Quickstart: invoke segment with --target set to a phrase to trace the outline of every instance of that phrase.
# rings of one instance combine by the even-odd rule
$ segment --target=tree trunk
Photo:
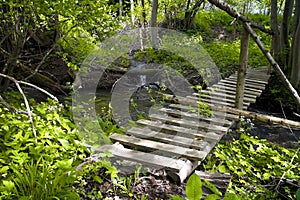
[[[292,41],[292,45],[290,53],[289,61],[289,65],[291,68],[291,75],[290,77],[292,82],[296,88],[299,86],[300,72],[300,60],[299,62],[300,56],[300,31],[299,29],[300,25],[299,20],[300,22],[300,0],[296,0],[296,5],[294,17],[294,27]]]
[[[120,5],[119,10],[119,15],[122,16],[123,14],[123,0],[119,0],[119,7]]]
[[[152,7],[151,14],[150,27],[154,27],[150,29],[151,33],[151,37],[152,47],[155,49],[157,46],[157,29],[155,28],[157,25],[157,18],[158,4],[158,0],[152,0]]]
[[[271,28],[274,34],[273,33],[272,40],[272,53],[274,57],[275,60],[278,61],[279,43],[279,33],[278,26],[277,13],[278,9],[277,4],[277,0],[271,0]]]
[[[240,66],[238,70],[237,84],[236,88],[236,92],[235,107],[242,110],[243,108],[244,89],[245,85],[246,72],[248,59],[248,55],[249,41],[250,37],[249,34],[245,28],[243,27],[241,38],[241,44],[240,49],[241,47],[240,54]]]
[[[156,27],[157,25],[157,20],[158,4],[158,0],[152,0],[152,7],[151,14],[150,27]]]
[[[134,15],[134,0],[130,0],[130,11],[131,21],[133,25],[135,20]]]
[[[143,28],[146,27],[146,16],[145,5],[145,1],[143,0],[141,0],[141,4],[142,12],[141,24]]]
[[[187,29],[189,29],[193,27],[194,23],[194,19],[198,9],[199,9],[204,1],[205,0],[198,0],[195,4],[190,10],[189,8],[190,0],[189,0],[187,5],[187,9],[185,13],[184,23],[184,27]]]
[[[255,32],[253,30],[249,24],[247,23],[245,23],[247,29],[250,34],[266,57],[271,65],[279,72],[280,76],[284,83],[291,92],[295,98],[296,102],[298,107],[300,107],[300,98],[297,92],[291,84],[283,72],[278,64],[274,59],[272,56],[266,49]]]
[[[298,23],[297,29],[295,33],[295,37],[293,39],[294,41],[292,47],[293,47],[292,50],[291,67],[292,68],[291,75],[291,81],[294,85],[297,89],[298,88],[300,79],[300,26]]]
[[[288,72],[288,57],[290,48],[289,41],[289,19],[291,18],[294,2],[294,0],[286,0],[284,10],[283,16],[280,29],[280,54],[279,65],[283,66],[285,68],[283,68],[286,73]]]

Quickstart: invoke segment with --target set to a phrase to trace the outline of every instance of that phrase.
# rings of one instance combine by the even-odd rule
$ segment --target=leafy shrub
[[[218,67],[222,76],[226,77],[230,75],[238,68],[239,64],[239,59],[240,45],[239,41],[236,41],[232,42],[215,42],[203,45],[204,47],[208,52]]]
[[[34,124],[37,134],[35,138],[32,131],[32,126],[28,119],[28,115],[13,113],[6,108],[0,105],[0,147],[1,151],[0,158],[0,176],[4,178],[0,183],[0,187],[4,188],[0,193],[0,197],[4,196],[8,199],[20,195],[27,196],[31,193],[19,193],[21,188],[27,188],[34,187],[27,184],[31,184],[33,179],[41,183],[45,188],[47,184],[54,183],[58,177],[65,177],[65,173],[70,172],[71,168],[78,165],[85,158],[88,153],[87,149],[83,146],[73,123],[71,120],[68,108],[57,102],[51,100],[37,104],[31,99],[30,104],[32,106]],[[11,105],[18,110],[25,110],[25,107],[19,94],[11,92],[6,95]],[[16,189],[9,192],[6,189],[15,187],[18,189],[16,194]],[[43,177],[43,173],[47,173],[47,180]],[[42,197],[33,199],[44,199]],[[33,186],[38,189],[40,186]],[[63,182],[58,183],[63,185]]]
[[[226,77],[234,73],[234,71],[238,69],[239,65],[240,47],[240,42],[241,41],[238,40],[231,42],[216,42],[205,44],[203,44],[204,47],[208,52],[218,67],[222,76],[222,77]],[[258,68],[266,66],[268,66],[268,62],[267,60],[259,48],[255,43],[254,41],[250,40],[249,47],[248,64],[248,68]]]
[[[197,28],[201,32],[202,36],[208,40],[213,37],[213,33],[211,28],[215,26],[221,26],[225,27],[226,30],[231,31],[233,30],[233,25],[230,24],[233,19],[231,16],[224,12],[219,10],[210,10],[212,11],[207,11],[199,12],[196,14],[194,22]]]
[[[29,199],[27,200],[42,199],[46,200],[55,199],[70,199],[75,200],[80,199],[79,194],[72,192],[71,183],[75,182],[75,178],[74,173],[68,174],[67,168],[70,168],[71,164],[71,159],[69,163],[63,162],[68,165],[66,165],[54,170],[52,166],[40,159],[36,163],[33,161],[29,162],[31,164],[25,163],[22,168],[16,165],[12,165],[11,168],[14,174],[14,178],[11,180],[4,180],[1,188],[2,196],[6,196],[6,199]]]
[[[296,149],[288,149],[278,146],[276,146],[268,142],[264,139],[258,139],[248,135],[245,129],[241,130],[241,134],[238,140],[233,139],[232,142],[219,143],[212,153],[212,157],[207,157],[204,164],[201,166],[206,170],[217,171],[222,173],[229,172],[232,176],[232,184],[229,189],[229,191],[237,193],[244,199],[273,199],[278,197],[278,193],[273,191],[271,185],[271,177],[281,177],[285,172],[285,178],[296,180],[299,180],[300,176],[297,164],[300,160],[299,155],[296,155],[294,162],[289,164],[296,152]],[[292,198],[292,194],[287,194]]]

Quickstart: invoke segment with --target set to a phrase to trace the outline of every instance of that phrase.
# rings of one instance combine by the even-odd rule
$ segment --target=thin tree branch
[[[52,46],[51,50],[50,48],[49,50],[42,59],[41,61],[35,69],[34,72],[24,79],[25,80],[27,80],[34,76],[38,71],[42,65],[45,61],[46,59],[50,54],[58,45],[58,41]],[[71,31],[74,27],[75,29],[75,25],[71,27],[67,32],[61,39],[63,39],[68,36],[68,35]]]
[[[285,170],[281,177],[278,183],[275,188],[275,189],[277,192],[279,188],[281,183],[282,183],[285,176],[288,170],[286,172]],[[292,165],[296,157],[299,155],[300,147],[296,150],[296,151],[289,164],[289,166]],[[288,124],[288,127],[290,131],[295,138],[296,140],[297,138],[294,133],[290,126]],[[280,101],[281,108],[284,116],[286,119],[286,116],[281,103]]]
[[[58,101],[57,97],[56,97],[47,91],[33,84],[27,82],[21,81],[17,81],[22,84],[27,85],[36,89],[42,92],[43,93],[44,93],[53,99],[57,101]]]
[[[29,118],[30,123],[31,123],[33,134],[35,138],[37,137],[36,130],[34,124],[33,118],[32,117],[32,113],[27,99],[21,87],[20,86],[18,81],[14,78],[10,76],[3,74],[0,73],[0,76],[8,79],[14,82],[19,91],[23,98],[27,112],[27,114]]]
[[[0,96],[0,102],[11,112],[16,112],[16,110],[7,103],[1,95]]]

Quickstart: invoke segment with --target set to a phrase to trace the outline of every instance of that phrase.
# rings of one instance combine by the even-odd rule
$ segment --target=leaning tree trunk
[[[297,92],[286,77],[285,75],[278,64],[274,59],[272,56],[266,49],[255,32],[251,27],[249,23],[249,20],[238,12],[233,9],[227,4],[218,0],[208,0],[210,3],[214,5],[228,13],[230,15],[234,17],[236,17],[240,20],[245,24],[245,27],[266,57],[271,65],[279,72],[280,76],[284,83],[291,92],[293,95],[296,101],[298,107],[300,107],[300,98]],[[252,22],[251,25],[253,25]]]

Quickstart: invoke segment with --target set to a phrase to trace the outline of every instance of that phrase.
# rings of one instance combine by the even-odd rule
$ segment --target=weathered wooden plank
[[[267,85],[268,83],[268,81],[257,80],[253,79],[246,78],[246,80],[245,78],[246,83],[254,83],[262,85]],[[226,80],[236,81],[237,80],[237,76],[235,75],[233,76],[229,76],[231,77],[226,78]]]
[[[217,117],[223,118],[234,121],[238,120],[240,118],[236,115],[222,112],[217,111],[213,111],[213,115]],[[188,105],[174,104],[170,104],[169,107],[175,108],[186,111],[194,110],[197,111],[197,107],[187,106]]]
[[[252,70],[248,69],[247,72],[246,77],[250,79],[261,80],[265,81],[269,79],[270,75],[266,74],[268,73],[258,71],[256,70]],[[234,75],[237,75],[237,72],[235,72]]]
[[[198,150],[202,150],[206,152],[209,152],[213,147],[212,145],[207,142],[203,140],[196,140],[193,138],[189,138],[175,135],[167,134],[151,130],[151,129],[146,127],[142,128],[134,127],[127,131],[127,134],[129,134],[139,138],[145,139],[149,139],[174,145],[175,145],[187,148],[192,148]]]
[[[139,162],[142,164],[146,164],[148,166],[159,167],[174,170],[177,172],[179,172],[185,164],[185,162],[181,160],[177,159],[173,159],[171,158],[153,154],[151,153],[147,153],[139,151],[133,150],[118,146],[119,145],[105,145],[96,150],[97,153],[108,151],[112,153],[112,155],[116,156],[116,157],[132,161]]]
[[[212,104],[222,106],[233,107],[231,108],[235,107],[235,106],[233,102],[229,102],[225,100],[227,99],[223,99],[223,101],[219,100],[220,101],[211,99],[200,98],[200,101],[199,98],[192,96],[188,96],[185,98],[192,100],[197,101],[195,102],[200,102],[208,104]],[[249,102],[244,102],[244,105],[243,109],[247,110],[247,109],[250,104]]]
[[[226,98],[226,100],[229,100],[234,101],[235,99],[235,95],[232,94],[232,95],[224,93],[218,92],[207,91],[211,93],[203,92],[199,93],[201,94],[197,93],[193,93],[193,96],[199,97],[200,94],[202,96],[200,97],[208,98],[210,97],[214,99],[221,98]],[[252,98],[246,97],[244,97],[244,101],[247,102],[253,103],[256,102],[256,97]]]
[[[209,87],[205,90],[201,91],[203,92],[207,92],[212,91],[210,92],[215,92],[231,95],[236,95],[236,89],[234,88],[230,88],[222,86],[214,85],[213,87]],[[259,95],[256,93],[253,94],[253,93],[246,90],[245,89],[245,93],[244,96],[248,98],[252,98],[257,99],[255,98]]]
[[[164,121],[166,121],[170,123],[179,124],[179,125],[191,127],[195,128],[199,129],[198,128],[215,132],[220,132],[227,133],[228,129],[228,128],[221,126],[201,122],[197,121],[190,121],[183,119],[176,118],[168,116],[164,116],[156,114],[151,114],[150,117],[152,119]]]
[[[213,90],[225,90],[227,94],[228,93],[230,92],[230,91],[235,94],[236,90],[236,87],[234,86],[227,85],[221,84],[217,83],[219,84],[214,85]],[[258,96],[262,93],[261,89],[260,91],[254,91],[248,88],[245,88],[245,92],[244,90],[246,97],[249,94],[253,96]],[[220,89],[221,88],[223,89]]]
[[[178,135],[190,138],[195,138],[201,140],[209,141],[210,143],[214,143],[220,140],[224,133],[219,134],[212,132],[201,132],[197,130],[189,128],[182,127],[168,124],[165,124],[158,121],[140,120],[138,120],[137,123],[138,124],[149,127],[150,128],[154,130],[161,131],[168,131],[174,134],[178,134]]]
[[[205,180],[210,182],[211,183],[224,195],[231,180],[231,175],[228,173],[207,172],[205,172],[196,170],[195,173],[196,174],[199,176],[201,180]],[[203,197],[213,193],[209,188],[205,188],[203,185],[202,189],[203,193]]]
[[[192,160],[196,160],[200,161],[204,159],[209,152],[201,151],[193,149],[186,148],[168,144],[144,139],[142,139],[130,136],[119,134],[111,134],[110,139],[114,142],[118,142],[124,145],[136,148],[140,148],[140,150],[147,151],[151,151],[157,153],[161,152],[166,154],[163,155],[170,156],[185,157]]]
[[[210,103],[218,103],[222,102],[227,103],[222,105],[234,107],[235,103],[235,100],[233,99],[226,98],[224,95],[223,97],[217,96],[212,96],[203,94],[203,95],[197,97],[193,95],[194,96],[186,96],[189,98],[202,101]],[[250,104],[250,102],[244,100],[244,106],[247,108]]]
[[[262,85],[250,82],[246,82],[246,85],[245,86],[249,88],[260,89],[258,90],[263,90],[265,89],[265,85]],[[224,80],[220,80],[220,82],[232,85],[236,85],[236,81],[226,80],[228,79],[222,79]]]
[[[245,90],[258,93],[260,94],[262,91],[261,89],[256,89],[251,87],[247,85],[245,85]],[[225,83],[221,81],[216,85],[228,86],[226,87],[230,88],[234,88],[235,90],[236,86],[237,85],[233,84]]]
[[[200,115],[197,113],[185,112],[178,110],[166,108],[161,108],[159,111],[166,113],[172,116],[181,117],[181,116],[193,119],[194,120],[198,120],[203,121],[214,124],[224,126],[231,126],[232,122],[227,120],[223,118],[223,119],[221,118],[211,117]]]
[[[133,161],[129,163],[131,164],[123,165],[119,166],[118,170],[127,173],[135,173],[131,170],[136,170],[136,165],[142,165],[143,167],[160,168],[165,169],[168,175],[178,184],[182,183],[199,165],[202,161],[195,161],[191,162],[190,160],[186,159],[175,159],[171,158],[144,152],[132,150],[130,149],[124,148],[124,146],[118,143],[116,143],[112,145],[107,145],[100,147],[97,151],[97,153],[108,151],[113,154],[112,160],[116,160],[121,159],[124,161]]]

